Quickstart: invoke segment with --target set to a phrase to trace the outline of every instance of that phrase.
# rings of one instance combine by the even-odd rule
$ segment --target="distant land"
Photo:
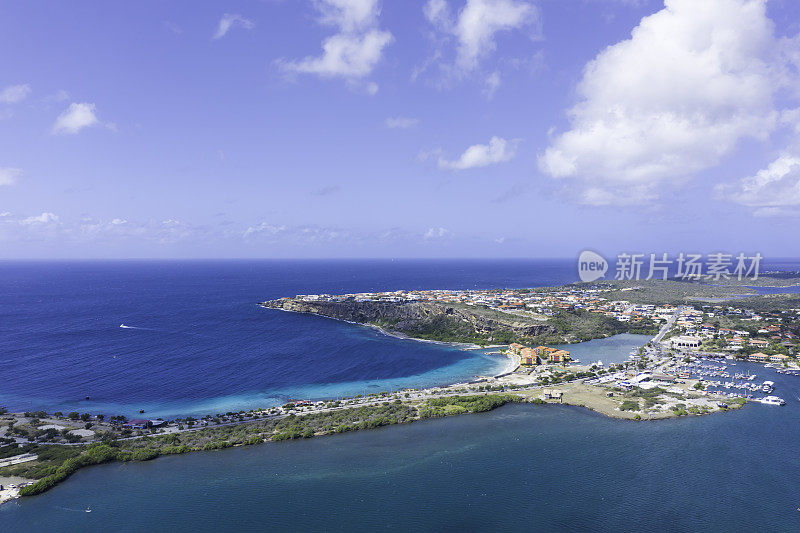
[[[779,294],[759,295],[751,286],[777,287],[784,286],[800,286],[800,278],[778,275],[755,280],[679,281],[675,280],[609,281],[572,284],[558,287],[516,288],[497,290],[407,290],[337,295],[300,295],[262,302],[263,307],[316,315],[380,328],[388,333],[420,339],[481,345],[520,343],[561,344],[580,342],[621,333],[656,334],[659,322],[658,313],[649,314],[633,311],[634,304],[667,306],[735,301],[737,306],[762,310],[800,308],[800,294]]]

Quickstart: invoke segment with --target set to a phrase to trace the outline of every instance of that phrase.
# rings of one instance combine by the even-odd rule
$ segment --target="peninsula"
[[[729,370],[736,360],[764,364],[775,372],[800,374],[797,361],[800,308],[797,294],[759,295],[746,287],[673,282],[605,282],[589,285],[494,291],[402,291],[337,295],[302,295],[260,303],[266,308],[311,314],[379,327],[393,334],[428,340],[493,345],[510,360],[507,370],[499,375],[478,377],[470,382],[426,389],[408,389],[336,399],[293,399],[281,406],[166,420],[131,419],[123,415],[0,411],[0,496],[2,500],[45,492],[82,467],[112,461],[145,461],[164,455],[318,436],[460,414],[487,411],[511,402],[582,406],[611,417],[640,421],[709,414],[741,408],[748,401],[781,406],[782,399],[771,394],[770,382],[756,383],[755,373]],[[625,332],[651,333],[653,339],[623,362],[608,365],[592,361],[574,361],[567,350],[551,348],[545,344],[578,342]],[[798,286],[800,280],[781,280],[782,286]]]

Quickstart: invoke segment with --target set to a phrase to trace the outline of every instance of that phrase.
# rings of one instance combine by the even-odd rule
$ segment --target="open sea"
[[[748,364],[776,384],[775,394],[787,400],[785,408],[755,405],[724,415],[640,423],[612,420],[577,407],[511,405],[492,412],[329,437],[162,458],[146,463],[104,465],[83,470],[47,494],[0,505],[0,531],[261,531],[446,530],[691,531],[800,530],[800,457],[800,379]],[[506,359],[481,352],[389,337],[373,330],[323,318],[261,309],[257,301],[295,294],[426,288],[490,288],[553,285],[574,281],[574,261],[405,261],[350,261],[0,262],[0,403],[12,410],[38,409],[133,415],[143,408],[149,417],[214,413],[283,403],[288,398],[319,398],[456,382],[502,369]],[[647,338],[621,336],[570,347],[583,361],[623,359]]]

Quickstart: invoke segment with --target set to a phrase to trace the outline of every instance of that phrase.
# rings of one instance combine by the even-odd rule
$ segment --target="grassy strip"
[[[419,407],[396,400],[382,405],[357,407],[336,411],[299,416],[293,415],[277,420],[256,421],[251,423],[123,441],[114,440],[83,446],[67,447],[58,445],[34,446],[31,452],[40,454],[37,461],[0,469],[0,475],[18,475],[39,480],[20,490],[21,496],[31,496],[47,491],[83,467],[115,461],[147,461],[163,455],[180,454],[194,451],[223,449],[234,446],[311,437],[412,422],[421,418],[428,418],[470,412],[474,413],[488,411],[508,403],[522,401],[519,397],[508,395],[485,395],[481,396],[461,396],[431,399]]]
[[[519,402],[524,401],[519,396],[511,395],[486,395],[482,396],[457,396],[437,398],[429,400],[419,407],[419,412],[420,418],[433,418],[468,413],[476,413],[489,411],[511,402]]]

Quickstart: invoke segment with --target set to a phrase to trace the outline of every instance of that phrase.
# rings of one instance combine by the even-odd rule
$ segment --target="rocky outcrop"
[[[336,319],[365,324],[379,325],[390,330],[413,336],[432,337],[438,332],[443,339],[454,340],[450,337],[468,338],[491,336],[499,331],[515,337],[532,337],[555,330],[548,324],[524,319],[483,308],[450,305],[436,302],[331,301],[305,301],[292,298],[285,298],[261,303],[265,307],[314,314]]]

